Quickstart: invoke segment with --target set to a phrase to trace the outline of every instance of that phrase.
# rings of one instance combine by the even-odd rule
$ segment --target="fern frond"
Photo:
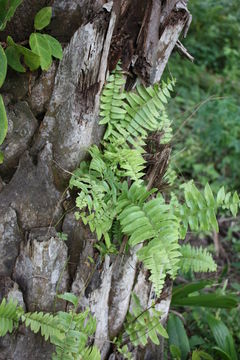
[[[172,90],[173,81],[168,81],[167,85],[164,81],[161,86],[157,84],[146,88],[142,85],[136,86],[136,92],[123,92],[123,86],[125,83],[120,66],[118,65],[108,79],[102,94],[100,107],[101,109],[100,116],[102,116],[101,124],[107,124],[107,129],[103,139],[112,139],[112,142],[119,141],[119,138],[123,138],[123,141],[133,145],[136,149],[144,146],[144,139],[146,139],[149,132],[157,131],[164,128],[165,134],[163,141],[169,141],[170,137],[170,124],[166,114],[164,104],[166,104]]]
[[[36,312],[32,313],[26,313],[22,315],[22,321],[26,323],[24,324],[31,329],[35,334],[39,332],[40,331],[46,342],[50,337],[50,341],[53,342],[53,338],[57,338],[61,339],[65,336],[64,335],[59,326],[58,318],[48,313],[39,312]]]
[[[120,244],[122,240],[123,237],[121,225],[119,220],[114,220],[111,231],[112,232],[112,236],[113,240],[117,241],[115,242],[119,244]]]
[[[186,273],[191,270],[191,271],[198,272],[208,272],[208,271],[212,272],[216,271],[217,267],[216,264],[213,259],[211,254],[205,249],[192,247],[188,244],[186,245],[182,245],[180,249],[181,254],[182,256],[180,259],[179,265],[181,269],[184,273]]]
[[[167,112],[165,109],[163,109],[159,117],[159,131],[163,131],[163,135],[161,139],[161,144],[166,144],[170,142],[173,136],[173,130],[171,126],[171,122],[168,117]]]
[[[123,74],[121,69],[118,64],[116,68],[108,78],[105,86],[101,96],[101,101],[100,108],[101,110],[100,115],[102,118],[99,123],[103,125],[103,124],[107,124],[107,129],[104,136],[104,139],[107,139],[113,132],[119,122],[124,121],[125,116],[126,112],[123,105],[124,105],[123,101],[127,95],[123,91],[123,87],[125,83],[125,79],[123,78]]]
[[[18,325],[21,314],[22,311],[23,313],[23,309],[17,305],[17,302],[14,302],[11,298],[9,302],[8,303],[4,297],[0,305],[0,336],[5,336],[8,332],[11,333]]]
[[[148,241],[148,244],[137,253],[138,257],[151,272],[151,277],[156,293],[159,294],[163,286],[164,280],[167,273],[174,277],[178,269],[178,263],[180,254],[178,250],[179,248],[178,240],[179,234],[179,224],[178,220],[174,215],[170,213],[170,206],[166,204],[161,196],[146,202],[148,195],[146,188],[132,185],[126,197],[122,201],[121,214],[117,217],[120,221],[123,233],[129,236],[129,245],[132,246]]]
[[[171,84],[161,86],[156,84],[146,88],[141,85],[137,86],[136,93],[130,92],[126,94],[126,98],[127,102],[123,105],[126,111],[125,121],[118,125],[127,132],[128,136],[125,140],[134,145],[133,138],[141,139],[146,139],[148,133],[159,130],[162,126],[161,121],[161,116],[160,111],[165,111],[164,103],[167,103],[167,100],[170,96],[169,90],[173,89]]]
[[[206,185],[203,193],[200,192],[196,187],[193,181],[189,181],[188,183],[184,184],[184,188],[185,204],[176,209],[176,214],[180,217],[182,221],[182,225],[181,238],[184,238],[186,234],[189,225],[192,231],[206,231],[215,230],[217,233],[219,229],[216,216],[218,208],[229,209],[235,217],[239,207],[239,198],[236,191],[232,196],[230,192],[225,195],[224,187],[220,189],[217,196],[217,199],[214,198],[212,191],[208,183]]]
[[[82,354],[82,360],[101,360],[101,356],[100,352],[96,346],[91,346],[93,347],[86,348],[86,349]]]
[[[91,351],[87,346],[88,338],[89,336],[93,335],[96,329],[96,321],[92,317],[87,309],[85,312],[77,314],[71,311],[68,313],[59,311],[56,317],[57,317],[58,323],[63,332],[63,337],[56,337],[52,338],[52,342],[56,347],[56,351],[53,357],[54,360],[67,359],[83,359],[87,358],[91,359],[90,355]],[[93,348],[93,354],[96,354],[96,359],[100,359],[98,356],[98,351]]]
[[[149,337],[154,344],[158,345],[160,344],[158,336],[163,336],[164,338],[168,338],[167,332],[161,324],[160,320],[162,314],[153,307],[150,309],[144,310],[141,305],[138,297],[133,292],[133,300],[132,313],[128,312],[126,319],[127,321],[125,325],[125,329],[133,345],[136,346],[141,345],[146,346]]]
[[[112,165],[115,165],[116,173],[121,177],[128,177],[132,180],[141,184],[142,180],[140,180],[144,175],[145,164],[146,162],[141,153],[141,152],[136,149],[131,149],[127,147],[121,148],[116,148],[114,145],[114,149],[111,151],[107,149],[104,154],[105,158],[107,158]]]

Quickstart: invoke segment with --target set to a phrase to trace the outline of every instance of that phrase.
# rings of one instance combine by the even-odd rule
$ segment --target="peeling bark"
[[[103,264],[93,246],[95,239],[88,229],[74,219],[73,211],[74,201],[65,190],[70,174],[87,155],[87,148],[93,143],[99,143],[104,129],[98,125],[98,117],[100,96],[108,71],[114,68],[120,59],[128,75],[126,88],[132,88],[137,78],[146,84],[159,81],[172,51],[177,43],[181,33],[186,34],[191,18],[187,8],[187,0],[117,0],[111,1],[53,0],[53,21],[48,30],[65,43],[64,56],[59,65],[55,64],[48,74],[33,74],[30,83],[27,75],[14,75],[11,71],[3,90],[3,97],[11,112],[22,106],[20,113],[25,111],[26,123],[20,126],[27,129],[28,134],[20,132],[15,135],[14,128],[21,119],[14,120],[5,143],[1,147],[1,151],[10,146],[6,163],[0,166],[0,251],[0,296],[14,296],[21,303],[21,294],[27,309],[53,310],[66,305],[56,304],[54,299],[57,291],[71,291],[80,297],[79,310],[89,307],[98,320],[94,343],[101,349],[102,359],[117,359],[111,351],[110,340],[121,331],[127,311],[131,307],[130,300],[131,290],[139,294],[143,306],[147,307],[154,300],[162,313],[161,323],[166,322],[171,296],[171,282],[167,280],[160,299],[155,299],[147,274],[137,263],[136,249],[123,256],[106,256]],[[39,338],[21,330],[13,338],[8,337],[0,342],[0,360],[48,359],[52,347],[44,345]],[[32,31],[33,15],[43,6],[49,5],[50,1],[32,1],[24,0],[7,31],[17,41],[26,39]],[[133,349],[134,359],[163,359],[163,341],[159,348],[149,343],[145,350]],[[148,174],[151,185],[165,169],[170,149],[159,151],[158,174],[152,173]],[[57,236],[54,227],[68,234],[67,247]],[[31,350],[25,349],[28,341],[34,341]],[[95,266],[88,261],[89,256],[95,259]],[[15,280],[15,288],[5,285]],[[64,265],[69,256],[68,266]]]

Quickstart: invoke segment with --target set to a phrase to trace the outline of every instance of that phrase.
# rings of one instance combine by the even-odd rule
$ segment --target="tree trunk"
[[[7,107],[9,126],[7,138],[1,148],[5,154],[5,160],[0,169],[0,297],[14,297],[28,310],[56,311],[65,308],[64,303],[56,301],[56,293],[71,291],[80,297],[80,310],[89,307],[97,319],[95,343],[101,351],[102,359],[118,359],[112,351],[110,340],[120,332],[129,306],[131,291],[139,295],[145,308],[152,302],[153,292],[144,271],[138,268],[135,250],[122,257],[107,256],[102,264],[93,246],[93,234],[74,218],[74,196],[68,192],[67,184],[71,173],[85,157],[89,146],[100,141],[104,129],[98,125],[99,99],[108,71],[113,69],[120,59],[124,70],[128,71],[127,88],[133,88],[137,79],[146,84],[152,84],[160,80],[169,57],[181,33],[186,33],[191,17],[187,9],[187,0],[116,0],[107,2],[103,0],[90,1],[84,0],[29,1],[24,0],[1,39],[6,39],[6,34],[13,36],[15,41],[26,40],[31,32],[34,14],[42,7],[51,4],[53,8],[53,20],[48,32],[64,43],[64,56],[60,63],[54,63],[46,73],[18,74],[9,71],[3,90],[4,101]],[[23,328],[10,336],[6,336],[0,343],[0,360],[51,359],[52,346]],[[150,344],[144,349],[133,349],[134,359],[163,359],[163,344],[157,348]],[[163,313],[162,322],[166,321],[171,297],[171,282],[167,281],[158,305]],[[57,231],[69,235],[66,243],[59,239]],[[95,259],[95,264],[90,263],[89,256]]]

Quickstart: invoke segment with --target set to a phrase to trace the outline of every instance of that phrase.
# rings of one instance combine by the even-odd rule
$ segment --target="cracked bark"
[[[99,143],[104,129],[98,126],[98,117],[100,94],[108,72],[121,60],[123,68],[128,71],[127,88],[133,87],[137,78],[147,85],[160,80],[170,55],[178,40],[181,33],[185,33],[191,19],[185,0],[117,0],[113,1],[53,0],[54,18],[49,31],[65,43],[64,56],[60,64],[47,74],[33,74],[30,85],[28,75],[20,76],[11,73],[3,90],[4,99],[9,108],[9,116],[14,125],[14,118],[11,114],[17,111],[24,112],[28,121],[27,139],[24,143],[26,132],[9,131],[3,149],[11,145],[12,151],[7,164],[0,166],[0,215],[0,254],[6,254],[0,257],[0,296],[6,296],[13,292],[18,299],[24,299],[26,309],[53,309],[64,304],[54,304],[54,295],[58,289],[72,291],[81,298],[79,311],[89,305],[98,320],[95,343],[99,346],[103,359],[119,359],[112,351],[109,340],[120,332],[130,304],[131,289],[141,295],[142,305],[147,307],[155,296],[147,279],[147,274],[138,266],[135,248],[128,255],[113,257],[106,256],[105,261],[101,263],[93,247],[94,237],[87,228],[75,221],[73,213],[74,201],[66,190],[69,174],[86,156],[86,150],[93,143]],[[0,359],[49,359],[50,348],[33,336],[20,331],[14,338],[7,337],[0,344]],[[32,15],[26,18],[25,14],[33,14],[50,2],[24,0],[7,31],[17,40],[24,40],[32,32]],[[159,348],[150,343],[144,351],[140,348],[133,351],[134,359],[163,359],[162,344]],[[171,297],[171,282],[167,281],[157,306],[163,311],[162,322],[166,321]],[[68,256],[65,244],[59,244],[54,227],[68,234]],[[162,159],[159,169],[165,166],[170,151],[165,149]],[[7,279],[15,282],[15,292],[7,288]],[[94,257],[96,266],[89,263],[88,256]],[[35,345],[29,348],[25,345],[32,340]],[[66,269],[61,268],[70,256]],[[32,90],[32,96],[28,94],[29,85]],[[42,296],[47,290],[49,297]]]

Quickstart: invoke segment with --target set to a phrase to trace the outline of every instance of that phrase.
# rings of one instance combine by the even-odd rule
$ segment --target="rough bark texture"
[[[119,359],[112,351],[109,340],[119,333],[130,305],[130,296],[132,289],[140,295],[143,306],[147,307],[155,296],[147,279],[147,274],[137,266],[136,250],[132,250],[129,255],[106,257],[102,264],[93,246],[95,239],[87,228],[75,220],[73,211],[74,201],[66,190],[69,174],[86,156],[87,148],[93,143],[99,143],[104,129],[98,125],[99,98],[108,70],[112,70],[120,59],[128,73],[127,88],[133,87],[137,78],[146,84],[159,81],[169,57],[181,33],[185,31],[190,19],[185,0],[133,0],[97,1],[75,0],[33,1],[24,0],[5,32],[0,35],[2,41],[8,33],[17,41],[26,40],[32,31],[34,14],[42,7],[51,4],[53,8],[53,20],[48,30],[65,44],[63,61],[54,63],[49,72],[18,75],[10,71],[3,91],[9,122],[8,136],[1,148],[5,153],[5,162],[0,167],[0,297],[14,297],[28,310],[38,310],[49,311],[61,309],[64,304],[55,300],[56,292],[72,291],[81,297],[79,311],[88,305],[97,319],[95,343],[101,350],[102,359]],[[12,336],[7,336],[0,342],[0,360],[50,359],[52,347],[28,331],[21,329]],[[149,344],[146,349],[133,349],[134,359],[163,359],[163,345],[158,347]],[[166,321],[171,297],[171,282],[167,282],[158,304],[163,313],[162,322]],[[68,240],[66,244],[58,238],[55,228],[68,234]],[[95,258],[95,265],[90,264],[88,256]]]

